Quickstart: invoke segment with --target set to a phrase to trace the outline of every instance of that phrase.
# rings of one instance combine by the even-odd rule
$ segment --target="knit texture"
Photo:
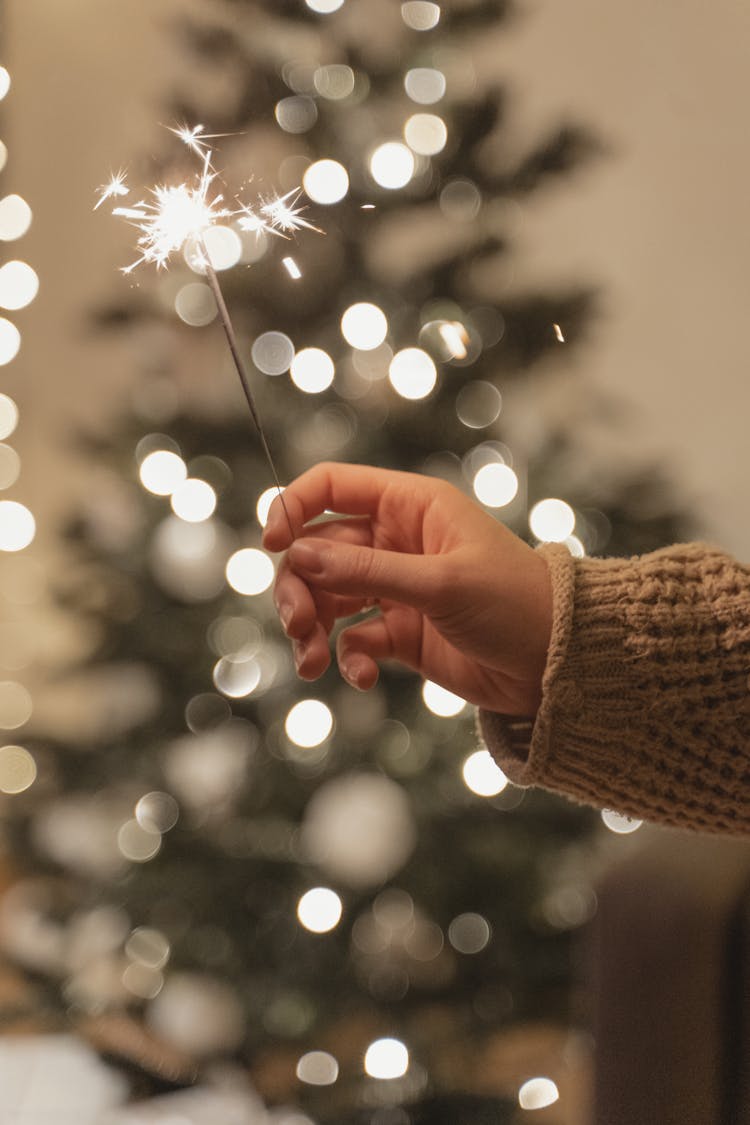
[[[681,544],[629,559],[574,559],[563,545],[551,544],[539,548],[549,565],[553,592],[553,624],[540,708],[534,718],[514,718],[480,710],[477,727],[492,755],[511,781],[520,786],[539,785],[585,803],[673,826],[734,835],[750,835],[750,569],[711,545]]]

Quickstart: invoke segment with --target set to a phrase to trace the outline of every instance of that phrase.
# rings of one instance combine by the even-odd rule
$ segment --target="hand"
[[[295,534],[294,542],[278,496],[271,506],[262,544],[271,551],[287,550],[278,570],[274,596],[285,631],[293,640],[298,674],[305,680],[316,680],[330,664],[329,635],[337,620],[358,614],[378,601],[381,611],[342,630],[337,639],[337,660],[342,675],[352,685],[365,691],[378,681],[378,660],[397,660],[477,706],[511,715],[533,716],[541,700],[541,683],[551,631],[553,597],[545,559],[452,485],[430,477],[357,465],[324,462],[300,476],[284,491],[284,500]],[[342,517],[309,525],[328,510]]]

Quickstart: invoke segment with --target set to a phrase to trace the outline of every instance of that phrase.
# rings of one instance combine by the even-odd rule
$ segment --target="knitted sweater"
[[[479,731],[495,760],[513,783],[523,786],[539,785],[586,803],[645,819],[696,830],[739,835],[750,834],[750,569],[715,548],[698,543],[674,546],[629,559],[574,559],[563,545],[551,544],[539,548],[549,565],[553,591],[553,624],[540,708],[534,718],[515,718],[481,709],[478,718]]]

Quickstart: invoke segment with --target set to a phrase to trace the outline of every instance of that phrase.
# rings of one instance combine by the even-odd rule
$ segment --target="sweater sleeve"
[[[515,718],[481,709],[477,727],[493,757],[514,784],[541,786],[585,803],[668,825],[715,833],[750,835],[750,569],[714,547],[695,543],[678,545],[629,559],[574,559],[563,545],[550,544],[539,548],[549,565],[553,592],[553,626],[539,710],[534,718]]]

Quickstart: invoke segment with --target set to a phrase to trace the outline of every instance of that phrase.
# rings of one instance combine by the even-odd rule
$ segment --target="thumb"
[[[291,567],[311,585],[321,587],[330,593],[355,595],[365,598],[384,598],[401,602],[422,611],[433,605],[443,583],[439,556],[428,556],[376,549],[323,539],[305,538],[295,540],[289,548],[288,557]]]

